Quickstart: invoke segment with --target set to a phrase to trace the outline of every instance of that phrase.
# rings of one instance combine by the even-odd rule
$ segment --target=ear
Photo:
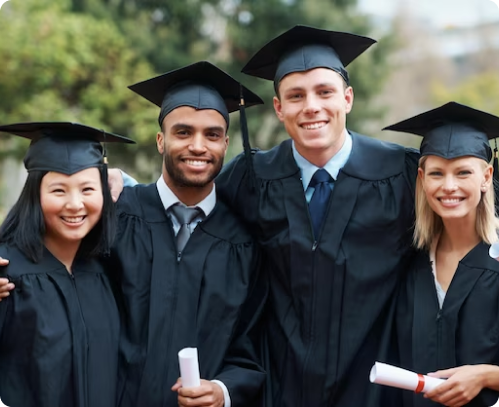
[[[493,181],[493,169],[492,165],[489,165],[485,168],[484,173],[484,180],[481,187],[482,192],[486,192],[492,185]]]
[[[157,149],[160,154],[164,154],[164,135],[162,131],[159,131],[157,134]]]
[[[229,136],[226,135],[225,138],[224,157],[225,156],[228,150],[229,144],[230,141]]]
[[[345,100],[345,108],[346,114],[350,113],[352,109],[353,105],[354,97],[354,92],[352,87],[350,86],[348,86],[345,90],[345,96],[344,94]]]
[[[423,183],[423,191],[424,189],[424,171],[420,166],[418,169],[418,177]]]
[[[282,112],[282,104],[280,100],[277,96],[274,96],[273,101],[274,108],[277,116],[280,121],[283,122],[284,120]]]

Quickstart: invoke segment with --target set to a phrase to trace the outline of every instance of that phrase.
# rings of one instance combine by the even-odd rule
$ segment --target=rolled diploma
[[[200,382],[200,376],[198,360],[198,355],[197,348],[184,348],[178,353],[179,361],[180,371],[182,382],[182,387],[186,388],[199,387],[201,383]]]
[[[492,244],[489,249],[489,256],[497,260],[499,257],[499,242],[496,242]]]
[[[436,378],[418,374],[407,370],[390,365],[378,362],[375,363],[370,372],[370,381],[374,383],[419,392],[426,392],[430,391],[445,381],[444,379]]]

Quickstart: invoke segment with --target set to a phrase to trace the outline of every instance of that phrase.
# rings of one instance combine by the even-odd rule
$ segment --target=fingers
[[[7,266],[9,264],[9,260],[5,259],[4,260],[1,256],[0,258],[0,266]]]
[[[15,287],[16,286],[12,283],[10,283],[0,286],[0,298],[4,298],[8,296],[10,291],[12,291]]]
[[[12,284],[6,287],[8,291],[6,291],[0,292],[0,302],[4,299],[10,296],[10,291],[16,287]]]
[[[123,178],[120,169],[108,169],[108,182],[113,202],[117,202],[120,195],[123,190],[124,186]]]
[[[181,378],[178,378],[176,383],[172,386],[171,390],[175,392],[176,392],[180,389],[182,385]]]
[[[459,368],[450,368],[452,369],[439,370],[435,372],[431,372],[427,374],[428,376],[433,377],[444,378],[448,378],[457,372]]]
[[[208,407],[215,406],[216,404],[216,399],[214,395],[205,395],[197,398],[185,397],[179,395],[178,400],[180,406],[185,407],[190,407],[194,406],[199,407]]]
[[[179,396],[178,399],[179,405],[184,407],[199,406],[208,407],[223,406],[224,400],[223,391],[219,385],[209,381],[203,380],[201,382],[201,386],[193,388],[180,388],[178,392]]]
[[[5,298],[9,296],[10,294],[9,292],[15,288],[15,285],[12,283],[6,278],[0,278],[0,301]]]

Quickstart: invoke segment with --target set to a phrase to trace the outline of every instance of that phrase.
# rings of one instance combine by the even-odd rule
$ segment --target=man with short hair
[[[375,40],[351,34],[297,26],[267,43],[243,68],[243,73],[275,81],[274,109],[291,138],[269,151],[260,151],[253,154],[254,175],[250,173],[244,156],[238,157],[225,166],[216,183],[221,198],[240,215],[258,239],[269,261],[265,268],[271,283],[266,319],[266,335],[267,405],[275,407],[356,407],[379,406],[379,387],[369,383],[369,372],[389,331],[386,327],[390,305],[399,276],[403,273],[410,253],[414,203],[413,192],[417,171],[418,153],[400,146],[375,140],[346,129],[346,117],[353,107],[354,95],[345,66],[373,44]]]

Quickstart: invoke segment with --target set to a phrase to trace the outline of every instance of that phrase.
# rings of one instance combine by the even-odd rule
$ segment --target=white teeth
[[[455,198],[451,199],[441,199],[441,202],[447,204],[457,203],[461,201],[461,199],[459,198]]]
[[[206,161],[192,160],[185,160],[186,163],[190,165],[197,166],[202,166],[207,164],[207,162]]]
[[[62,217],[63,220],[68,223],[78,223],[83,221],[84,217],[85,216],[81,216],[77,217]]]
[[[301,126],[305,129],[310,130],[318,129],[324,126],[325,126],[326,123],[325,122],[319,122],[321,123],[316,123],[304,125]]]

